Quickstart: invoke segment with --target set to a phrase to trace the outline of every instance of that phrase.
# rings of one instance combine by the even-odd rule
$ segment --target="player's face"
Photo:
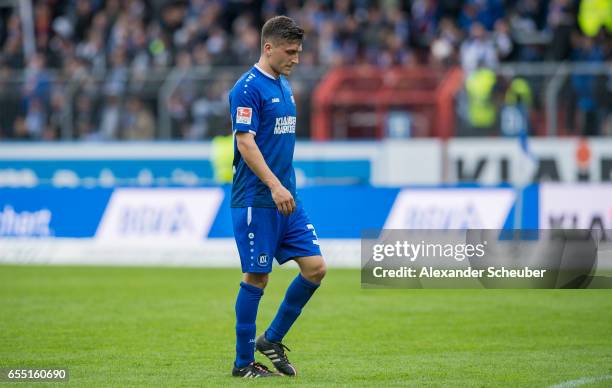
[[[299,54],[302,50],[302,44],[298,42],[280,42],[276,44],[271,44],[270,51],[269,63],[271,67],[277,74],[281,74],[285,76],[289,75],[293,69],[293,67],[299,63]]]

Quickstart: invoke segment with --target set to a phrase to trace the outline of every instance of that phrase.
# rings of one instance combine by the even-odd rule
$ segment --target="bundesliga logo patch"
[[[239,124],[251,124],[252,116],[252,108],[246,107],[238,107],[237,110],[236,119],[236,123]]]

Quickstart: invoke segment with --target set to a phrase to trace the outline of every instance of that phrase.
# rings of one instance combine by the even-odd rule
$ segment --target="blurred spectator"
[[[111,65],[108,70],[104,86],[105,94],[122,95],[125,91],[128,78],[128,72],[126,54],[122,49],[118,49],[113,52],[111,59]]]
[[[60,138],[61,130],[66,112],[65,111],[66,103],[65,88],[59,84],[55,84],[52,89],[51,100],[47,125],[43,137],[46,140],[51,140]]]
[[[65,66],[64,61],[68,58],[74,55],[75,45],[71,38],[72,34],[72,28],[66,18],[62,17],[54,20],[54,30],[55,34],[51,39],[48,44],[43,47],[39,47],[39,50],[46,50],[46,55],[48,62],[47,66],[54,68],[61,68]]]
[[[19,116],[15,120],[13,126],[14,130],[12,138],[16,140],[32,140],[34,139],[29,132],[24,117]]]
[[[26,129],[31,139],[41,139],[45,130],[47,119],[47,113],[43,101],[40,99],[35,97],[30,100],[28,104],[27,112],[25,117],[25,121]]]
[[[212,154],[211,158],[213,166],[214,177],[216,182],[222,184],[231,184],[233,177],[233,152],[234,144],[233,135],[230,134],[225,136],[221,135],[215,136],[212,141]]]
[[[512,56],[514,48],[514,44],[510,34],[509,24],[503,19],[498,19],[495,23],[492,39],[497,53],[497,57],[499,61],[505,61],[509,60]]]
[[[465,72],[470,73],[480,67],[495,68],[498,63],[498,55],[493,41],[482,24],[476,22],[471,25],[469,38],[462,43],[460,55],[461,55],[461,64]]]
[[[527,80],[516,76],[511,82],[506,91],[504,101],[504,105],[500,112],[500,132],[505,136],[514,137],[529,134],[531,130],[530,119],[530,113],[533,103],[533,97],[531,89]]]
[[[12,68],[17,69],[22,69],[25,64],[22,45],[23,39],[21,24],[19,16],[17,13],[12,13],[6,22],[6,35],[2,50],[2,55],[7,65]]]
[[[418,47],[428,47],[435,37],[436,29],[436,16],[437,9],[435,1],[431,0],[415,0],[412,4],[411,10],[412,16],[412,35]]]
[[[513,12],[514,15],[512,19],[513,29],[520,34],[525,34],[534,33],[544,28],[545,24],[545,14],[547,2],[536,0],[517,0]]]
[[[86,140],[90,140],[95,132],[95,112],[92,98],[87,94],[82,94],[77,97],[75,101],[76,107],[75,105],[74,125],[77,139]]]
[[[0,140],[14,136],[13,125],[20,112],[21,101],[19,100],[18,96],[20,96],[20,83],[13,79],[10,69],[6,64],[0,62],[0,105],[2,110],[0,116]]]
[[[318,42],[317,41],[318,46],[319,60],[324,64],[329,65],[342,63],[343,58],[342,57],[341,43],[336,28],[336,26],[332,20],[324,22],[320,31]]]
[[[465,88],[467,95],[467,116],[469,125],[464,131],[463,135],[474,136],[489,136],[495,134],[495,128],[497,117],[497,108],[495,101],[496,83],[497,85],[496,75],[490,68],[486,67],[483,63],[479,63],[477,68],[467,76]]]
[[[431,45],[431,60],[436,64],[447,66],[456,64],[458,61],[457,54],[463,35],[453,20],[449,18],[443,18],[440,22],[438,36]]]
[[[46,49],[51,38],[52,16],[50,6],[45,2],[38,2],[34,4],[33,16],[34,18],[34,26],[35,40],[37,44],[37,48],[42,51]]]
[[[503,2],[500,0],[466,0],[464,4],[463,8],[459,17],[459,25],[465,30],[470,30],[474,23],[478,23],[484,26],[487,30],[491,31],[493,28],[497,20],[504,16],[504,11]]]
[[[81,41],[85,40],[87,31],[92,23],[93,18],[94,14],[94,5],[92,1],[88,0],[76,0],[76,4],[73,11],[70,15],[71,23],[74,27],[74,36],[76,41]]]
[[[578,19],[578,23],[582,31],[586,36],[593,37],[600,33],[601,30],[607,30],[608,33],[612,33],[612,2],[609,0],[581,0],[580,5]]]
[[[206,47],[203,43],[198,43],[195,47],[193,51],[194,62],[195,66],[200,68],[209,67],[211,64],[211,57]]]
[[[97,14],[93,19],[93,25],[85,34],[85,39],[80,41],[77,45],[75,51],[76,56],[88,62],[94,74],[102,74],[106,67],[106,50],[105,46],[106,14]]]
[[[215,134],[211,132],[216,128],[211,128],[211,124],[217,124],[217,127],[224,128],[225,124],[227,105],[226,107],[228,85],[220,81],[216,81],[210,88],[205,91],[201,97],[196,99],[192,105],[191,116],[193,119],[193,124],[188,128],[186,133],[182,133],[184,138],[190,140],[199,140]]]
[[[121,138],[127,140],[145,140],[154,138],[155,130],[155,119],[151,112],[146,108],[141,99],[135,96],[132,96],[128,98],[126,111],[121,121],[121,126],[123,133]]]
[[[100,125],[96,133],[91,135],[90,137],[100,140],[108,140],[117,139],[119,134],[119,129],[122,113],[122,108],[119,95],[110,91],[106,96],[105,103],[101,113],[100,121]]]
[[[191,118],[190,113],[190,109],[196,98],[198,91],[192,75],[192,60],[190,54],[186,51],[182,51],[178,53],[176,61],[176,68],[170,79],[174,86],[174,90],[168,102],[167,108],[172,120],[172,128],[171,130],[173,138],[182,138],[189,132]]]
[[[548,48],[547,59],[556,61],[560,60],[564,60],[569,57],[571,50],[571,33],[575,25],[576,17],[571,0],[552,0],[549,5],[547,19],[548,28],[552,31],[552,41]]]
[[[595,136],[599,135],[601,131],[600,126],[604,113],[606,101],[601,101],[601,93],[597,93],[600,87],[605,84],[597,76],[590,74],[575,74],[571,76],[571,83],[575,99],[575,104],[577,111],[575,124],[579,130],[581,134],[588,136]],[[576,46],[571,57],[575,60],[583,62],[604,62],[604,56],[603,48],[592,38],[584,36],[576,36],[574,39]]]
[[[41,53],[35,53],[28,63],[25,75],[25,81],[23,87],[23,91],[24,103],[27,110],[31,101],[34,99],[40,100],[44,104],[49,103],[51,84],[50,74],[45,67],[45,56]]]
[[[173,93],[169,98],[166,108],[170,117],[171,133],[171,137],[174,139],[181,139],[184,135],[189,133],[189,112],[186,106],[181,99],[180,95],[177,93]]]
[[[232,35],[233,39],[231,45],[232,57],[236,59],[238,65],[249,65],[257,62],[260,52],[260,38],[258,30],[253,26],[253,22],[250,14],[244,14],[235,19],[232,25]]]
[[[538,46],[544,43],[548,43],[549,38],[544,35],[545,22],[546,2],[538,0],[517,0],[515,6],[509,13],[509,21],[514,40],[520,44],[516,51],[516,60],[523,61],[534,61],[542,59],[541,48]]]

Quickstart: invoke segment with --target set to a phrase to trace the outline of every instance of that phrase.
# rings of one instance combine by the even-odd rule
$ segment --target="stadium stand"
[[[298,135],[303,138],[378,138],[389,136],[394,122],[411,123],[415,126],[410,136],[459,136],[512,134],[517,122],[523,122],[532,134],[606,135],[612,133],[610,69],[612,21],[611,2],[594,0],[469,0],[465,1],[265,0],[150,0],[33,0],[31,23],[23,23],[23,10],[16,5],[27,2],[0,1],[0,103],[4,107],[0,120],[0,138],[24,140],[207,139],[227,133],[227,91],[238,74],[257,59],[259,48],[258,28],[271,15],[286,14],[296,19],[306,30],[307,37],[299,69],[292,78],[300,115]],[[331,70],[348,67],[373,67],[383,75],[400,74],[406,78],[424,66],[442,80],[457,80],[449,73],[461,68],[466,86],[455,90],[453,114],[439,122],[432,119],[439,112],[428,109],[425,115],[412,111],[409,98],[399,112],[386,108],[370,130],[348,129],[326,136],[310,117],[320,109],[312,95],[330,78]],[[370,120],[367,109],[362,111],[348,100],[338,102],[354,114],[346,120]],[[581,63],[579,67],[559,68],[560,61]],[[456,89],[440,83],[437,89]],[[430,106],[440,102],[431,96]],[[333,117],[321,125],[329,126]]]

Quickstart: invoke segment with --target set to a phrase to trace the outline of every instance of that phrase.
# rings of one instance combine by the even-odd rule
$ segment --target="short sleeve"
[[[232,128],[233,132],[250,132],[256,135],[259,124],[259,99],[255,90],[244,86],[241,86],[235,90],[230,97],[230,104],[232,124]]]

